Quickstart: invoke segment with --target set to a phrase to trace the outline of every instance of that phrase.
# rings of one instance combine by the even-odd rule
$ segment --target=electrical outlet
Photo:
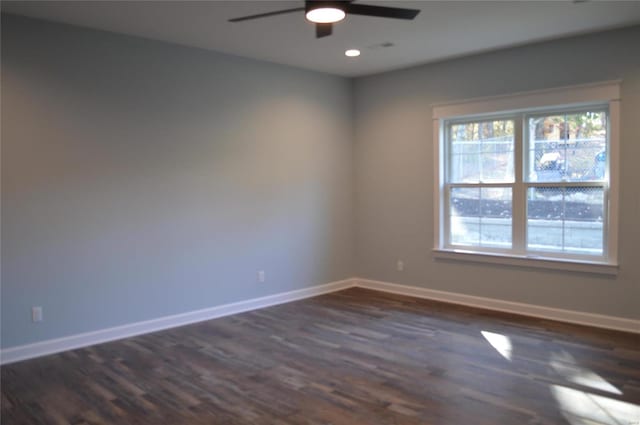
[[[259,270],[257,274],[257,279],[259,283],[264,283],[266,279],[265,271],[263,270]]]
[[[32,309],[31,313],[32,317],[32,321],[33,323],[40,322],[43,320],[43,312],[42,307],[38,306],[33,306]]]
[[[404,271],[404,262],[402,260],[398,260],[397,263],[397,270],[401,272]]]

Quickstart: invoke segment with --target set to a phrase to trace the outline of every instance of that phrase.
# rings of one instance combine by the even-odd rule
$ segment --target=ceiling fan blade
[[[317,23],[316,26],[316,38],[320,38],[328,36],[332,34],[332,24],[330,23]]]
[[[291,13],[300,11],[304,11],[306,9],[303,7],[298,7],[300,8],[295,8],[282,10],[247,16],[230,19],[227,21],[232,22],[238,22],[248,20],[256,19],[266,17],[283,14]]]
[[[371,16],[378,17],[410,20],[414,19],[421,11],[417,9],[410,9],[389,7],[377,6],[353,3],[349,3],[345,8],[345,12],[349,14]]]

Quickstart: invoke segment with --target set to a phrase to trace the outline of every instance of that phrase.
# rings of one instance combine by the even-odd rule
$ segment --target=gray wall
[[[345,79],[158,42],[3,15],[2,28],[2,348],[159,317],[357,276],[454,292],[640,319],[640,263],[635,248],[640,245],[639,137],[640,131],[640,58],[635,49],[640,41],[640,27],[496,52],[358,79],[354,83]],[[431,103],[612,79],[623,78],[620,274],[613,277],[432,260],[433,210]],[[45,321],[30,324],[30,307],[43,305]],[[255,282],[258,269],[268,272],[265,285]],[[397,259],[405,260],[405,272],[394,270]]]
[[[158,42],[15,17],[2,16],[2,348],[203,308],[342,279],[353,275],[352,140],[352,83],[345,79]],[[30,324],[30,307],[36,305],[44,306],[44,322]],[[264,268],[268,282],[256,283],[256,271]]]
[[[640,264],[638,250],[640,243],[640,190],[640,113],[640,27],[510,49],[358,79],[355,85],[356,113],[356,268],[359,276],[446,291],[631,318],[640,318]],[[606,80],[622,79],[621,177],[620,256],[620,273],[614,278],[584,274],[536,270],[459,262],[434,261],[431,252],[433,245],[433,151],[431,105],[435,103]],[[405,272],[397,272],[395,266],[397,258],[405,260]]]

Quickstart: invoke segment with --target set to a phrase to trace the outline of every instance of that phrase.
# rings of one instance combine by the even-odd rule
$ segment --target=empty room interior
[[[341,1],[1,1],[1,267],[0,420],[2,424],[535,425],[640,425],[640,1]]]

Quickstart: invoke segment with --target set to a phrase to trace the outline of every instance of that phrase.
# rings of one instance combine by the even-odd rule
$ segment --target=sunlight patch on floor
[[[616,425],[628,425],[640,423],[640,406],[602,396],[592,394],[566,387],[557,385],[551,385],[551,391],[563,415],[571,425],[593,425],[597,424]]]
[[[511,340],[506,336],[501,334],[484,331],[480,331],[483,336],[489,343],[501,356],[510,361],[511,361],[512,345]]]
[[[618,395],[623,395],[621,391],[599,375],[587,369],[580,367],[573,356],[564,350],[561,353],[551,353],[550,366],[560,375],[572,383],[611,393]]]

